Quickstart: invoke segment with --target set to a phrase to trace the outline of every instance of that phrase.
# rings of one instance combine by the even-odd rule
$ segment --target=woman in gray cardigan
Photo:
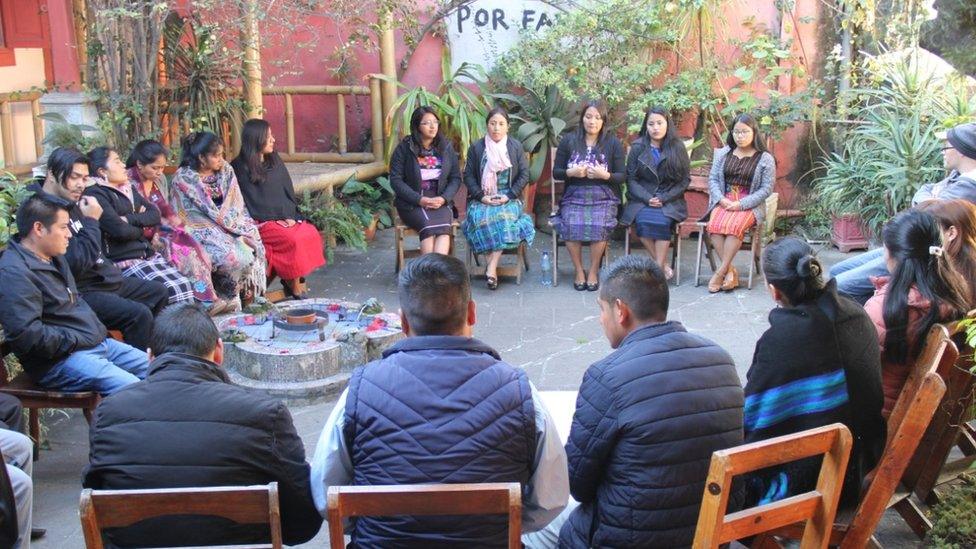
[[[732,263],[736,253],[741,247],[746,232],[757,224],[763,223],[765,199],[773,192],[776,168],[774,158],[766,149],[755,118],[743,112],[734,119],[727,137],[727,146],[715,151],[709,179],[709,211],[711,215],[706,228],[713,246],[718,252],[722,262],[708,283],[709,292],[732,291],[739,285],[738,273]]]

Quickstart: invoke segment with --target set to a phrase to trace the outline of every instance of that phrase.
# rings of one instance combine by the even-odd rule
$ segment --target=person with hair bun
[[[865,309],[877,328],[882,360],[882,377],[885,403],[883,413],[887,417],[897,400],[914,362],[921,352],[928,331],[934,324],[960,319],[967,310],[968,284],[951,264],[937,219],[929,213],[917,210],[909,210],[899,214],[883,228],[884,255],[891,277],[877,277],[872,280],[876,288],[875,293],[865,304]]]
[[[852,432],[854,443],[842,495],[842,504],[855,504],[859,497],[862,478],[876,465],[886,441],[886,425],[881,413],[883,400],[879,349],[863,343],[877,338],[871,319],[857,303],[838,294],[833,280],[825,284],[822,275],[824,270],[808,244],[799,238],[785,237],[770,244],[763,252],[763,267],[770,293],[779,306],[769,313],[770,327],[758,340],[745,387],[745,442],[754,442],[839,422],[845,424]],[[747,506],[774,501],[813,489],[818,476],[820,465],[816,459],[800,461],[753,474],[746,480]]]
[[[231,301],[234,309],[240,309],[242,295],[246,299],[263,294],[267,285],[265,249],[256,224],[247,209],[233,169],[224,159],[224,148],[219,138],[211,132],[202,131],[190,134],[183,140],[180,166],[170,184],[170,203],[183,223],[186,231],[205,248],[212,261],[214,286],[218,296]]]
[[[927,201],[917,206],[918,210],[930,213],[937,219],[940,224],[946,252],[952,265],[959,273],[967,284],[967,307],[971,309],[976,308],[976,205],[966,200],[957,199],[953,200]]]

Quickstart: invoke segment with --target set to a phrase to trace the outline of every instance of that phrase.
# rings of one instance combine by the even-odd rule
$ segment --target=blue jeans
[[[57,364],[37,382],[41,386],[50,389],[66,391],[96,391],[104,395],[109,395],[130,384],[145,378],[148,372],[148,357],[146,353],[107,337],[102,343],[90,349],[75,352]]]
[[[879,248],[851,257],[832,266],[829,271],[830,276],[836,281],[838,292],[845,294],[863,305],[874,293],[875,289],[869,277],[885,276],[889,275],[884,255],[884,247]]]

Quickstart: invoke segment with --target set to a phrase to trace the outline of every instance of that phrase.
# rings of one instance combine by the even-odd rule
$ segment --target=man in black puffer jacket
[[[743,391],[730,355],[715,343],[687,332],[679,322],[666,320],[669,296],[666,277],[656,263],[643,256],[628,256],[613,263],[601,273],[599,304],[601,324],[614,352],[588,369],[582,382],[567,447],[571,494],[581,505],[556,519],[550,527],[556,527],[563,517],[559,538],[559,547],[671,548],[688,547],[692,544],[712,452],[741,444],[743,434]]]
[[[104,400],[96,410],[90,434],[90,463],[84,474],[83,487],[98,489],[138,489],[184,487],[257,485],[278,482],[283,540],[290,545],[307,542],[319,531],[322,520],[314,506],[303,445],[294,427],[290,413],[281,401],[231,383],[221,365],[223,346],[217,330],[205,311],[193,304],[172,304],[158,316],[150,343],[153,357],[148,378]],[[268,543],[269,529],[251,525],[238,525],[223,518],[179,516],[150,520],[112,533],[111,542],[121,546],[151,547],[194,546],[234,543]]]

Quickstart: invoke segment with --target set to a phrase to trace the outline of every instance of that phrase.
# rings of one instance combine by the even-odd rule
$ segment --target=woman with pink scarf
[[[525,152],[521,143],[508,135],[509,125],[509,114],[500,106],[489,111],[487,118],[487,135],[469,147],[464,176],[464,182],[468,190],[468,200],[467,215],[462,228],[472,250],[475,254],[488,254],[486,270],[487,287],[494,291],[498,286],[497,267],[504,250],[517,247],[523,240],[530,245],[535,235],[532,217],[524,213],[520,195],[529,179],[529,170]]]

